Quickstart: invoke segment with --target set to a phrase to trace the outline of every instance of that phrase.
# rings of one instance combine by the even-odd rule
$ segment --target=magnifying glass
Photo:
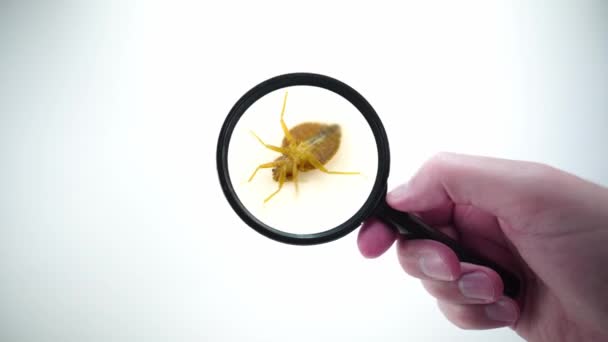
[[[461,245],[451,238],[428,225],[411,213],[397,211],[386,204],[387,182],[390,165],[389,143],[381,120],[370,104],[355,90],[341,81],[324,75],[308,73],[292,73],[274,77],[255,86],[240,98],[230,111],[220,132],[217,149],[217,169],[223,191],[230,205],[244,222],[262,235],[280,242],[295,245],[311,245],[329,242],[347,235],[372,216],[392,227],[409,239],[431,239],[445,244],[455,252],[461,261],[486,266],[496,271],[504,282],[504,295],[515,298],[521,289],[518,277],[502,266]]]

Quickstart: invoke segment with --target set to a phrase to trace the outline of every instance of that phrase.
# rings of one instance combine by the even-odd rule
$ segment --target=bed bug
[[[337,124],[327,124],[312,122],[305,122],[288,129],[284,120],[284,116],[288,93],[286,91],[283,102],[282,110],[280,116],[280,122],[284,137],[280,147],[267,144],[252,131],[251,132],[262,145],[271,150],[283,154],[271,162],[262,164],[257,167],[249,179],[250,182],[259,170],[265,168],[272,168],[272,179],[278,183],[278,189],[268,196],[263,202],[268,201],[280,191],[286,181],[293,181],[297,192],[298,188],[298,176],[300,172],[305,172],[317,169],[328,174],[341,174],[346,175],[359,174],[359,172],[329,171],[324,165],[337,153],[341,140],[341,127]]]

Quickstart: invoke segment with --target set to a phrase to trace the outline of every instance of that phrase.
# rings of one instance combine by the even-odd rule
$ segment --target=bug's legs
[[[296,193],[298,193],[298,170],[298,163],[296,162],[293,163],[292,175],[292,179],[294,183],[295,187]]]
[[[285,166],[284,166],[280,168],[279,180],[279,185],[277,190],[267,197],[264,201],[264,203],[268,202],[271,198],[277,194],[282,188],[286,178],[286,170]]]
[[[282,110],[281,112],[281,116],[280,120],[283,132],[285,136],[285,137],[290,144],[295,140],[289,131],[289,130],[284,120],[284,115],[286,104],[288,94],[287,90],[285,93]]]
[[[280,165],[280,163],[278,162],[269,162],[271,163],[267,163],[259,165],[255,170],[251,176],[248,181],[250,182],[254,177],[259,170],[263,168],[269,168],[274,167]]]
[[[305,154],[305,159],[316,168],[325,173],[332,174],[343,174],[347,175],[354,174],[359,174],[359,172],[352,172],[334,171],[330,171],[322,165],[314,155],[310,153]]]
[[[256,134],[254,133],[256,132],[251,131],[251,134],[263,145],[267,148],[276,152],[282,153],[286,153],[286,150],[283,148],[267,144]]]

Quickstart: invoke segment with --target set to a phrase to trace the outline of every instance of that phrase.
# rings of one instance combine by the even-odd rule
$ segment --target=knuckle
[[[399,256],[398,260],[403,270],[403,271],[412,276],[419,278],[423,276],[421,271],[416,260],[414,258],[406,256]]]
[[[446,152],[437,152],[439,153],[435,153],[426,163],[426,165],[433,166],[439,165],[443,163],[448,156],[450,154]]]
[[[459,328],[465,330],[473,330],[474,328],[475,327],[471,324],[465,321],[460,320],[450,319],[451,322]]]
[[[439,301],[439,306],[444,315],[450,322],[456,326],[461,329],[466,330],[476,329],[475,319],[473,314],[474,309],[468,305],[454,305]]]
[[[454,159],[455,155],[449,152],[439,152],[435,154],[423,164],[423,169],[428,170],[443,170],[449,165],[450,161]]]
[[[447,318],[455,325],[459,328],[465,330],[470,330],[475,329],[475,325],[474,324],[471,320],[469,316],[463,313],[461,313]]]
[[[431,280],[427,281],[426,280],[421,282],[426,291],[432,296],[440,300],[448,301],[455,296],[451,296],[449,291],[450,283],[446,282],[440,282]]]
[[[559,177],[561,173],[559,170],[551,166],[539,163],[531,163],[530,170],[531,178],[535,180],[554,180]]]

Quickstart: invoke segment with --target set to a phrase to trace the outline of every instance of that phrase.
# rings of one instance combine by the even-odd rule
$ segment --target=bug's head
[[[275,166],[272,170],[272,176],[273,180],[278,182],[281,172],[285,172],[287,177],[287,171],[285,163],[281,163],[279,166]]]
[[[285,178],[286,180],[291,179],[291,172],[293,164],[294,163],[290,163],[290,159],[283,156],[279,158],[279,165],[275,166],[272,170],[272,176],[273,180],[278,182],[280,177],[281,173],[285,173]]]
[[[279,168],[281,168],[281,166],[277,166],[277,167],[272,168],[272,177],[274,181],[278,181],[279,175]]]

